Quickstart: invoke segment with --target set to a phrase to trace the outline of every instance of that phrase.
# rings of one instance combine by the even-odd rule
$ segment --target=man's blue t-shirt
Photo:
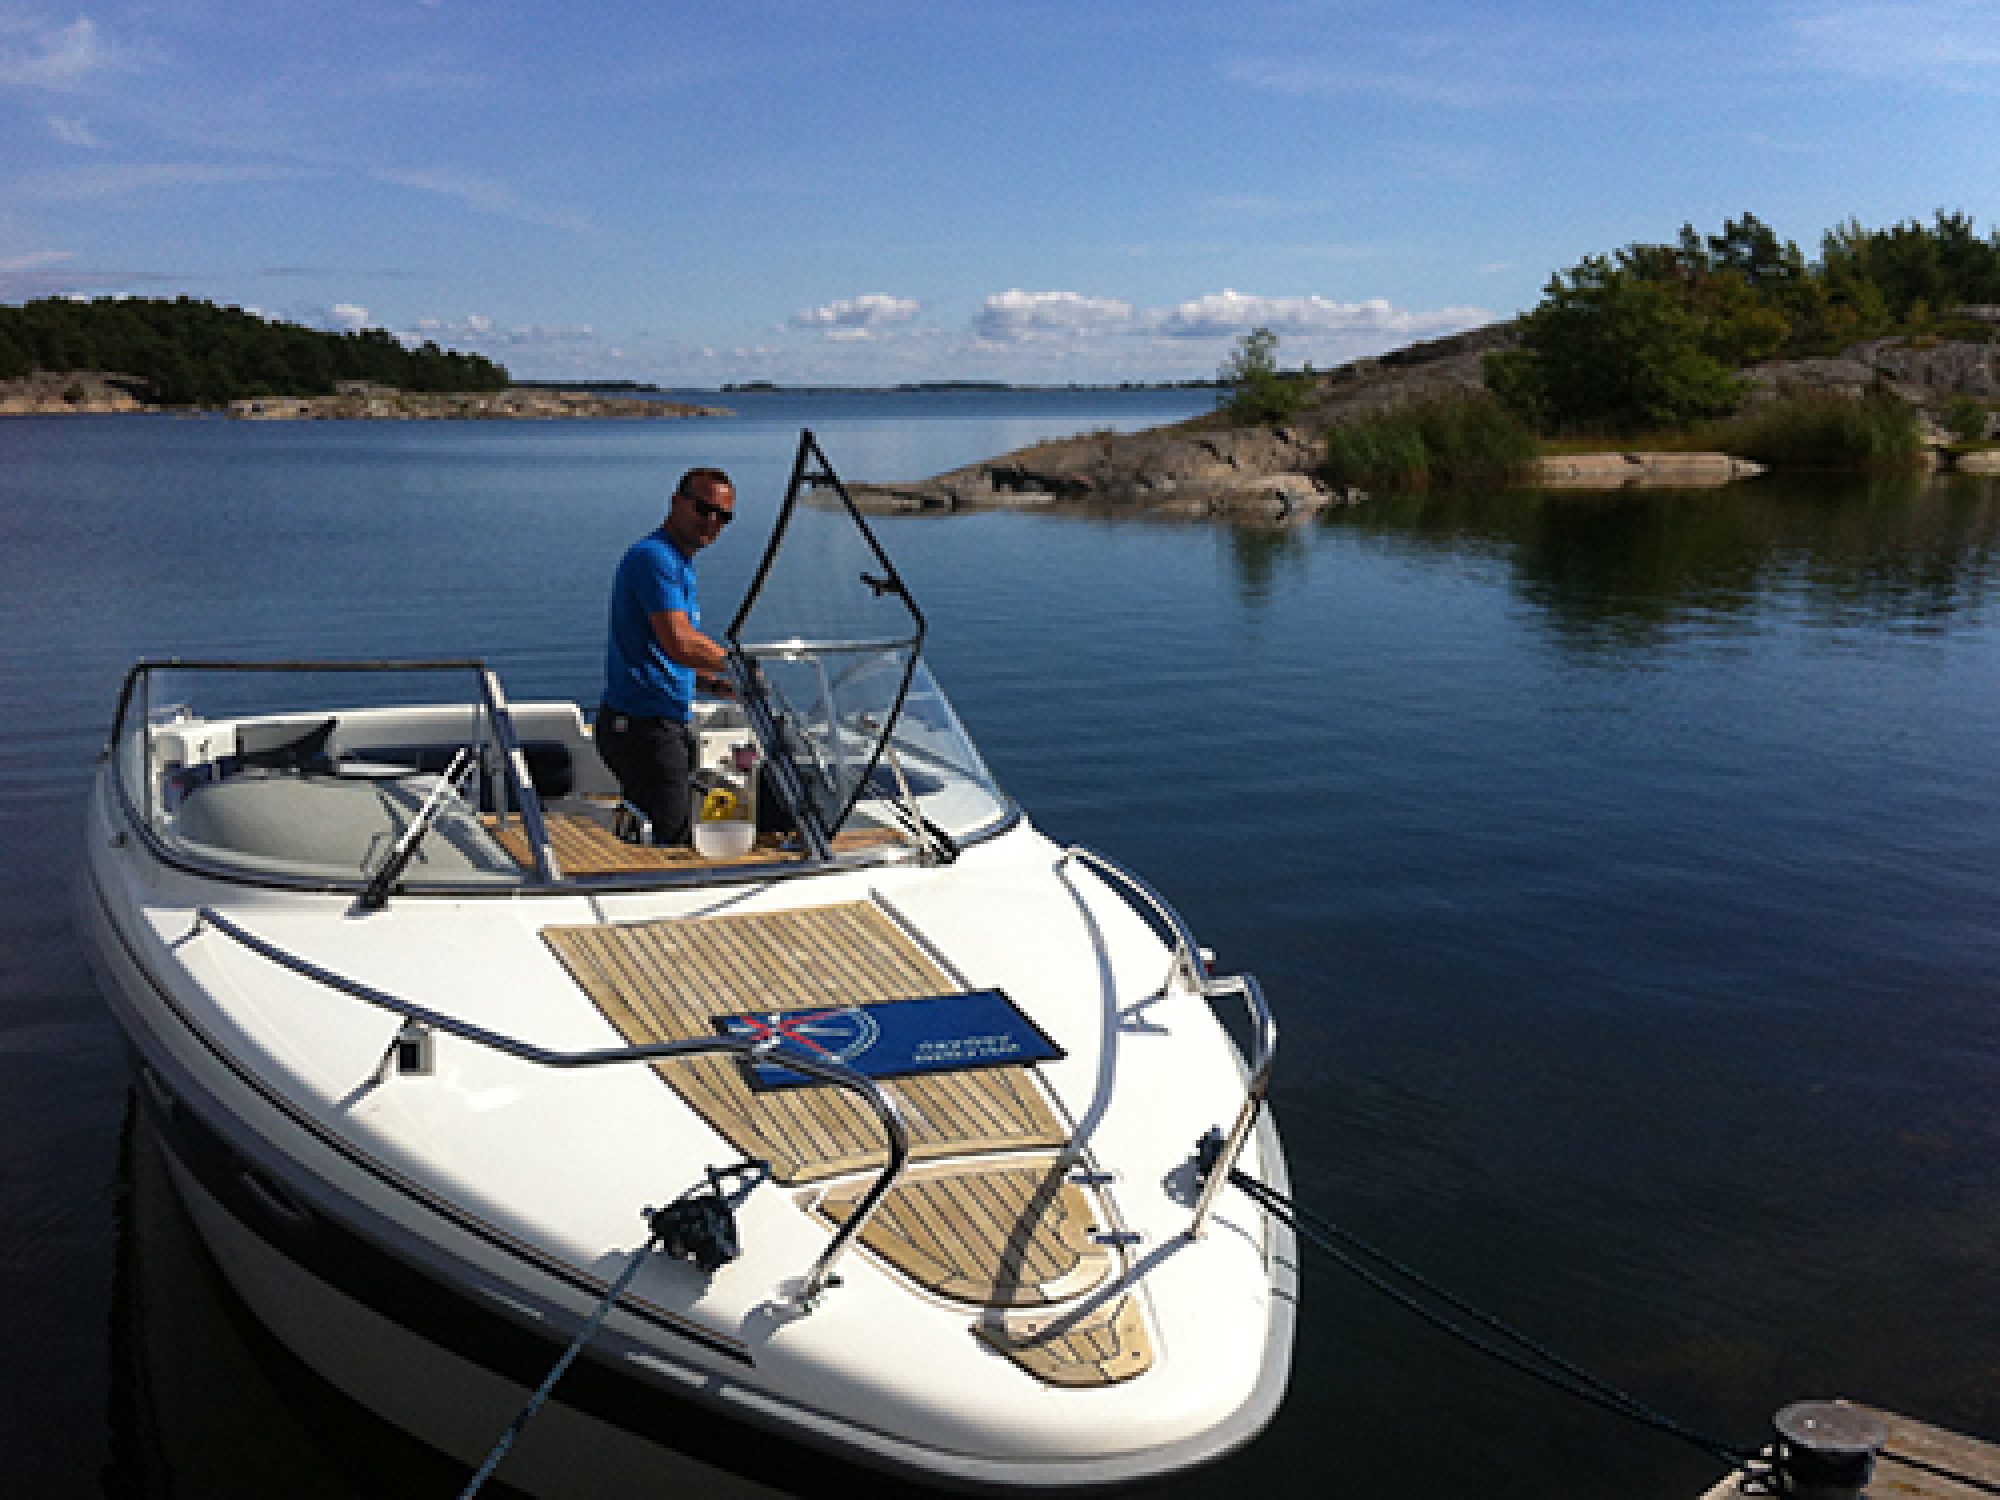
[[[694,563],[667,537],[664,526],[631,546],[620,562],[612,591],[603,702],[614,711],[634,715],[657,716],[683,722],[690,718],[695,687],[695,670],[671,661],[658,642],[650,618],[654,613],[681,610],[698,629],[700,621]]]

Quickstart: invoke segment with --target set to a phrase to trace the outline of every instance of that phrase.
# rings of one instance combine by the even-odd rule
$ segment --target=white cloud
[[[1478,109],[1519,99],[1523,91],[1517,86],[1494,79],[1472,79],[1452,76],[1432,58],[1424,71],[1406,71],[1288,58],[1245,58],[1226,65],[1223,75],[1228,82],[1259,91],[1297,97],[1387,97],[1406,103],[1455,109]]]
[[[323,331],[341,333],[359,332],[375,325],[368,308],[351,302],[341,302],[330,306],[323,304],[293,304],[278,314],[283,320]]]
[[[84,299],[99,295],[134,295],[134,288],[147,287],[150,295],[159,295],[158,289],[184,285],[186,278],[163,271],[75,268],[76,252],[44,250],[0,258],[0,301],[12,302],[54,296]]]
[[[19,180],[18,189],[23,197],[68,201],[80,201],[124,196],[143,191],[270,180],[309,175],[296,169],[265,165],[232,165],[179,162],[92,166],[43,173]]]
[[[1225,289],[1154,315],[1153,327],[1168,338],[1233,338],[1263,326],[1284,337],[1376,335],[1420,337],[1485,321],[1491,316],[1478,308],[1455,307],[1420,313],[1399,309],[1381,298],[1354,303],[1337,302],[1315,295],[1303,297],[1263,297]]]
[[[20,273],[44,270],[74,259],[75,252],[62,250],[46,249],[0,258],[0,273]]]
[[[414,191],[449,199],[479,212],[572,233],[585,234],[594,232],[595,226],[587,217],[530,202],[508,184],[489,176],[446,168],[375,168],[366,173],[370,178]]]
[[[34,18],[0,16],[0,86],[29,87],[65,93],[82,87],[98,75],[131,66],[128,54],[104,41],[95,22],[83,16],[60,28]]]
[[[1035,292],[1012,289],[986,298],[973,326],[976,336],[989,342],[1006,343],[1038,338],[1081,337],[1128,330],[1133,324],[1133,305],[1116,299],[1098,298],[1067,291]]]
[[[73,117],[49,116],[47,122],[51,134],[56,140],[65,145],[91,149],[101,148],[104,143],[85,121]]]
[[[2000,13],[1990,0],[1844,0],[1818,1],[1797,7],[1790,24],[1808,62],[1833,70],[1874,78],[1918,74],[1941,88],[1964,84],[1970,72],[2000,68]]]
[[[503,327],[489,316],[477,313],[454,319],[423,317],[395,333],[405,344],[416,345],[430,339],[444,347],[501,355],[510,360],[520,356],[588,354],[610,352],[623,358],[623,351],[612,351],[598,331],[590,325],[561,326],[532,324]]]
[[[788,327],[819,332],[826,339],[859,341],[871,338],[877,331],[910,321],[922,310],[917,300],[881,294],[866,294],[855,298],[839,300],[797,313],[788,322]]]

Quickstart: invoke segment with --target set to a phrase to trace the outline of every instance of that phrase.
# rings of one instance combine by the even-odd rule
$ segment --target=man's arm
[[[686,611],[669,610],[650,614],[649,619],[660,646],[671,660],[717,679],[726,687],[728,682],[726,671],[728,656],[726,648],[694,627]]]

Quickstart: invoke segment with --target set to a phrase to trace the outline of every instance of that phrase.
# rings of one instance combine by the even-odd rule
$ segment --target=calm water
[[[934,625],[933,662],[999,775],[1052,834],[1105,847],[1162,885],[1224,962],[1259,972],[1284,1028],[1276,1097],[1299,1194],[1326,1214],[1699,1428],[1753,1442],[1772,1409],[1802,1396],[1851,1395],[2000,1437],[2000,490],[1992,484],[1790,484],[1616,498],[1495,495],[1374,502],[1302,531],[1007,515],[881,523]],[[763,397],[727,421],[637,425],[247,425],[167,419],[12,419],[0,425],[0,1293],[0,1469],[12,1494],[453,1494],[464,1477],[355,1411],[293,1365],[222,1293],[127,1124],[124,1066],[69,927],[68,895],[86,781],[122,669],[138,654],[485,655],[518,695],[593,696],[607,572],[686,464],[719,461],[737,474],[747,522],[703,562],[711,613],[735,601],[805,423],[848,479],[911,478],[1067,431],[1152,425],[1198,408],[1199,395]],[[1485,1366],[1313,1260],[1290,1401],[1267,1438],[1179,1493],[1694,1497],[1716,1476],[1706,1458]]]

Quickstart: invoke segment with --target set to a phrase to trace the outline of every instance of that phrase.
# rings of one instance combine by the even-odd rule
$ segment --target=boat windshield
[[[285,884],[435,886],[516,887],[534,876],[539,807],[520,787],[559,774],[555,748],[521,745],[496,679],[478,663],[318,664],[175,663],[139,665],[128,678],[112,747],[118,785],[135,818],[171,853],[200,864]],[[531,755],[543,761],[540,778],[531,769]]]
[[[921,657],[926,622],[903,580],[809,434],[805,433],[773,538],[727,635],[737,658],[746,711],[772,755],[771,766],[809,837],[825,849],[844,827],[899,824],[946,847],[996,826],[1010,809]]]
[[[112,740],[113,781],[135,824],[170,858],[209,873],[292,887],[355,889],[368,909],[405,890],[502,891],[583,881],[643,885],[707,880],[719,864],[785,874],[834,860],[948,859],[960,844],[1010,826],[1015,816],[922,660],[923,616],[807,434],[774,538],[729,635],[740,701],[696,704],[697,779],[706,801],[753,810],[705,848],[698,828],[693,849],[655,846],[599,756],[581,709],[572,702],[508,703],[494,672],[476,661],[388,663],[143,662],[128,676]]]

